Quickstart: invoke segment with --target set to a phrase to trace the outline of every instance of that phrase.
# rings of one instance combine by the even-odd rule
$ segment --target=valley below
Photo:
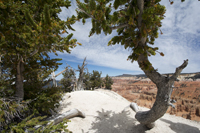
[[[168,113],[172,115],[180,116],[184,118],[196,121],[200,121],[200,73],[192,73],[188,74],[181,74],[178,78],[179,81],[174,82],[174,88],[172,93],[171,98],[177,101],[173,104],[177,107],[175,109],[171,107],[170,106],[167,112]],[[151,108],[155,102],[157,91],[156,85],[149,79],[144,75],[135,75],[137,76],[132,75],[132,76],[123,74],[125,75],[118,76],[116,77],[112,77],[113,83],[112,87],[112,91],[116,92],[131,102],[134,102],[143,107]]]

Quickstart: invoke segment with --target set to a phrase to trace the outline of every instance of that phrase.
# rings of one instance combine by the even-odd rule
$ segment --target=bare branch
[[[69,68],[65,68],[64,70],[54,76],[57,77],[58,76],[67,70]]]
[[[30,55],[30,57],[34,55],[39,51],[37,50],[33,51]]]
[[[86,62],[86,58],[85,56],[82,66],[77,65],[79,66],[77,67],[82,70],[84,69],[84,67],[88,64],[84,62]]]
[[[98,20],[92,15],[83,10],[84,9],[77,8],[78,10],[84,13],[89,16],[93,19],[99,22],[101,21]]]
[[[175,72],[170,78],[171,82],[172,80],[175,81],[181,72],[188,64],[188,59],[186,60],[184,60],[183,64],[181,66],[177,67]]]
[[[126,24],[122,24],[117,26],[109,27],[113,30],[125,27],[129,26],[129,24],[125,23]]]

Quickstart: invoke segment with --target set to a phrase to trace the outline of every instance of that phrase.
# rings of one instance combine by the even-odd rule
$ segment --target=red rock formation
[[[176,100],[177,102],[173,104],[177,107],[174,109],[170,107],[169,108],[167,112],[173,115],[182,116],[180,117],[197,121],[200,121],[200,81],[198,80],[196,81],[183,81],[175,82],[174,86],[175,86],[174,90],[173,90],[171,98]],[[150,108],[152,107],[154,102],[155,102],[157,90],[156,85],[148,79],[138,79],[135,77],[113,77],[114,82],[112,86],[112,90],[123,96],[123,97],[132,102],[136,102],[139,106],[142,106]]]

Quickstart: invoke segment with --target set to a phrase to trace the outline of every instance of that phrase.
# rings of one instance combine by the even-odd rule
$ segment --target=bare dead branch
[[[129,24],[125,23],[126,24],[122,24],[117,26],[109,27],[113,30],[125,27],[129,26]]]
[[[37,50],[33,51],[30,55],[30,57],[31,57],[37,53],[39,51]]]
[[[188,59],[184,60],[183,64],[181,66],[177,67],[175,72],[170,78],[171,81],[175,81],[184,68],[188,65]]]
[[[67,70],[69,68],[65,68],[64,70],[54,76],[57,77],[58,76]]]

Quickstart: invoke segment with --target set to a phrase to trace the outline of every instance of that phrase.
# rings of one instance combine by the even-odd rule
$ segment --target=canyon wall
[[[177,107],[174,109],[170,106],[167,112],[173,115],[180,116],[187,119],[198,121],[200,121],[200,80],[198,79],[197,78],[194,82],[192,78],[186,78],[183,76],[179,76],[179,81],[174,84],[175,87],[172,93],[171,98],[171,99],[175,99],[177,102],[173,104]],[[112,77],[112,78],[114,82],[112,86],[112,91],[116,92],[131,102],[136,102],[139,106],[143,106],[148,108],[152,107],[156,97],[157,90],[156,85],[147,78],[143,77]]]

